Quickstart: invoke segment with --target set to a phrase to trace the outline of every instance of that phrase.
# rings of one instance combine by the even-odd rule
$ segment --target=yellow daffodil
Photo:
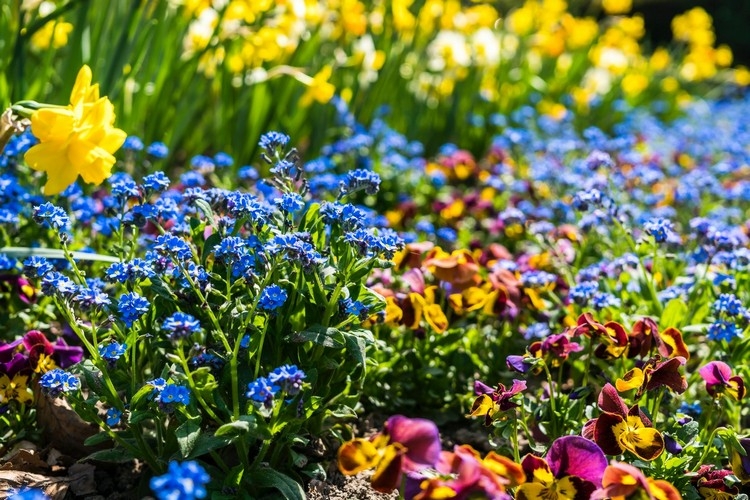
[[[72,24],[64,22],[49,21],[40,29],[31,36],[30,42],[33,49],[39,51],[50,49],[57,49],[66,46],[68,42],[68,36],[74,28]]]
[[[310,81],[307,89],[300,99],[300,106],[307,107],[314,101],[324,104],[330,101],[334,96],[336,89],[334,85],[329,82],[333,70],[332,66],[326,65],[323,69],[314,76]]]
[[[31,117],[31,130],[40,142],[26,153],[25,160],[32,169],[47,172],[45,195],[59,194],[77,179],[80,175],[86,183],[100,184],[111,175],[111,170],[115,162],[114,152],[121,147],[125,140],[127,133],[114,127],[115,114],[113,104],[105,97],[99,97],[98,84],[91,85],[92,74],[89,66],[83,66],[79,72],[71,94],[70,105],[63,107],[45,107],[34,112]]]

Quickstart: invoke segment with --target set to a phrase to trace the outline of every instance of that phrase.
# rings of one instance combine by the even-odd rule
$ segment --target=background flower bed
[[[191,144],[189,168],[172,167],[186,153],[114,129],[114,109],[128,117],[127,101],[103,98],[84,67],[64,108],[24,100],[13,105],[3,157],[3,281],[8,343],[2,346],[5,443],[35,435],[35,401],[63,394],[78,413],[103,431],[85,442],[106,448],[93,454],[99,460],[139,459],[147,463],[151,490],[160,497],[193,481],[198,489],[185,495],[222,497],[240,494],[301,497],[300,484],[323,478],[340,443],[338,466],[347,474],[374,467],[373,487],[383,491],[399,488],[406,497],[433,498],[445,493],[524,498],[573,482],[581,496],[607,496],[623,485],[662,495],[739,495],[747,478],[744,400],[747,312],[743,285],[747,266],[747,102],[741,98],[703,101],[696,96],[722,81],[713,94],[738,93],[743,70],[716,71],[728,61],[726,48],[713,48],[709,17],[695,9],[674,21],[675,35],[686,37],[687,54],[641,56],[638,17],[607,17],[601,26],[569,16],[561,5],[529,3],[507,15],[503,29],[484,31],[488,6],[453,13],[457,5],[442,2],[442,27],[408,49],[428,56],[439,86],[373,117],[357,105],[356,90],[344,82],[346,69],[312,71],[272,58],[264,62],[272,80],[238,85],[239,93],[263,88],[300,105],[284,115],[284,99],[248,119],[254,128],[273,123],[306,137],[306,130],[323,131],[304,117],[330,114],[336,126],[326,127],[319,154],[300,156],[284,133],[270,132],[248,141],[241,126],[242,152],[212,152],[214,133]],[[426,420],[395,416],[374,437],[353,440],[349,425],[358,414],[375,411],[431,419],[444,427],[471,423],[489,438],[482,455],[464,446],[441,452],[437,428]],[[460,70],[460,35],[450,29],[462,15],[475,20],[461,36],[515,36],[517,46],[492,74],[476,51],[468,60],[471,70]],[[455,140],[426,155],[419,124],[404,135],[394,130],[416,109],[424,116],[465,117],[472,126],[456,128]],[[201,67],[208,86],[229,66],[220,22],[215,46],[185,60]],[[569,25],[591,28],[588,43],[551,53]],[[588,475],[561,465],[559,457],[578,458],[582,452],[597,464]],[[582,82],[593,74],[611,86],[589,94]],[[367,84],[391,89],[384,96],[404,95],[393,81],[380,78]],[[499,78],[489,84],[470,79],[470,71]],[[504,63],[531,70],[520,81]],[[580,68],[561,77],[561,67],[578,59]],[[196,135],[206,123],[182,117],[174,126],[194,122]],[[374,57],[411,57],[393,48]],[[335,17],[346,35],[353,19]],[[360,85],[373,74],[352,69]],[[526,27],[541,9],[550,17]],[[600,67],[623,56],[627,65]],[[435,52],[440,39],[454,52]],[[221,14],[238,16],[239,2]],[[74,11],[76,1],[51,16]],[[188,5],[162,15],[186,14]],[[88,147],[96,157],[74,153]],[[285,18],[280,6],[267,12]]]

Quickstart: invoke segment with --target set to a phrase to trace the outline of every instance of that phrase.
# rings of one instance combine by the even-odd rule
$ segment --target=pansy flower
[[[409,293],[409,300],[414,313],[413,320],[409,328],[418,328],[423,317],[436,333],[443,333],[448,327],[448,320],[438,300],[436,300],[436,285],[425,288],[423,296],[418,293]]]
[[[554,498],[562,500],[587,500],[594,491],[602,486],[602,476],[607,466],[607,459],[596,443],[580,436],[564,436],[554,441],[545,459],[529,454],[524,457],[521,464],[526,475],[526,482],[520,486],[516,492],[516,500],[530,500],[548,498]]]
[[[496,390],[479,381],[475,381],[474,387],[475,392],[478,396],[473,405],[469,416],[485,416],[485,425],[489,426],[492,422],[492,418],[496,413],[510,410],[519,406],[519,404],[511,400],[515,395],[526,389],[526,382],[521,380],[513,380],[513,384],[510,389],[506,389],[503,384],[498,384]]]
[[[666,358],[682,357],[686,360],[690,360],[690,355],[681,333],[677,328],[669,327],[661,333],[653,319],[645,317],[638,320],[634,325],[631,331],[628,335],[628,357],[631,358],[637,356],[645,357],[649,356],[651,351],[655,345],[660,355]]]
[[[23,339],[23,343],[29,354],[29,361],[33,370],[40,373],[46,372],[57,367],[64,369],[69,367],[79,362],[83,357],[83,349],[78,346],[69,346],[62,338],[58,338],[54,344],[50,342],[42,332],[35,330],[31,330],[24,335]]]
[[[750,438],[743,438],[739,439],[740,446],[745,450],[744,456],[735,450],[732,450],[730,461],[732,470],[735,476],[740,479],[743,484],[750,483]]]
[[[427,268],[433,275],[442,281],[448,282],[458,288],[462,288],[478,284],[479,280],[478,272],[480,268],[473,255],[466,249],[456,250],[449,254],[439,248],[434,248],[428,255],[423,263],[423,267]]]
[[[346,475],[353,475],[368,469],[375,468],[371,483],[374,490],[382,492],[390,492],[401,484],[403,474],[418,473],[425,468],[434,468],[440,456],[441,446],[437,426],[431,421],[424,419],[411,419],[398,414],[387,419],[383,431],[368,439],[358,438],[343,444],[338,451],[338,465],[341,472]]]
[[[453,310],[460,315],[481,309],[483,309],[490,298],[494,298],[490,293],[491,289],[489,283],[480,287],[474,286],[465,289],[459,293],[453,293],[448,296],[448,301]]]
[[[592,500],[608,499],[613,500],[624,500],[630,498],[643,498],[639,494],[645,494],[645,498],[652,500],[681,500],[682,497],[677,489],[667,481],[648,478],[636,467],[623,463],[613,462],[605,469],[602,479],[602,488],[594,492],[591,496]]]
[[[14,400],[22,404],[30,403],[33,399],[32,389],[27,386],[28,380],[28,375],[23,375],[17,373],[11,377],[6,374],[0,375],[0,404],[4,404]]]
[[[543,359],[550,367],[558,367],[568,358],[571,353],[580,351],[584,348],[579,344],[572,341],[571,336],[572,330],[569,329],[562,333],[549,335],[543,340],[534,342],[529,346],[528,351],[525,355],[511,355],[506,358],[506,364],[509,369],[522,373],[527,373],[533,365],[526,360]]]
[[[425,477],[409,477],[405,490],[405,497],[417,500],[431,500],[481,498],[500,500],[510,500],[511,496],[506,492],[507,488],[516,486],[526,481],[522,468],[511,460],[492,451],[484,458],[469,445],[456,446],[452,452],[442,451],[434,471],[424,471]]]
[[[700,368],[699,373],[706,383],[707,390],[712,397],[719,397],[723,394],[727,394],[731,398],[736,401],[740,401],[745,395],[745,390],[744,383],[741,377],[732,375],[731,367],[725,363],[720,361],[713,361]]]
[[[688,386],[686,378],[679,372],[679,368],[687,362],[683,357],[677,357],[665,360],[662,360],[660,356],[656,356],[641,367],[636,367],[627,372],[621,379],[616,380],[615,386],[619,392],[625,392],[629,390],[637,388],[636,399],[640,397],[644,391],[654,390],[660,387],[665,386],[680,394],[686,391]]]
[[[636,404],[628,409],[612,384],[606,384],[600,394],[598,403],[603,412],[598,418],[589,421],[584,425],[583,436],[594,440],[607,455],[620,455],[626,451],[635,455],[640,459],[649,461],[657,458],[663,451],[665,446],[663,437],[660,432],[652,427],[652,423]]]
[[[0,344],[0,373],[12,377],[18,373],[26,373],[31,371],[27,354],[19,351],[22,344],[22,338],[13,342]]]
[[[739,489],[735,486],[727,483],[725,479],[733,474],[733,470],[723,469],[715,469],[713,465],[702,465],[698,470],[696,476],[691,479],[702,498],[708,498],[714,500],[733,500],[739,493]]]

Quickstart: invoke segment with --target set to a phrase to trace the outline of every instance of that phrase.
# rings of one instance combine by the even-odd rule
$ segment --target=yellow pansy
[[[30,388],[27,387],[28,376],[17,374],[11,379],[5,374],[0,377],[0,403],[6,403],[12,400],[15,400],[23,404],[32,402],[33,398],[33,394]]]

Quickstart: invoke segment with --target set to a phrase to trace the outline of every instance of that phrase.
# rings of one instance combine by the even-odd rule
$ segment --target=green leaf
[[[100,432],[89,437],[84,441],[84,446],[96,446],[103,443],[111,440],[111,438],[108,434],[104,432]]]
[[[135,458],[130,452],[122,448],[114,448],[114,449],[98,451],[91,454],[81,460],[82,461],[96,461],[112,463],[123,463],[131,461]]]
[[[130,404],[131,408],[137,407],[140,402],[150,394],[154,391],[154,387],[147,384],[142,387],[135,393],[131,399]]]
[[[672,299],[667,304],[662,313],[659,324],[661,329],[665,329],[671,327],[679,327],[686,317],[688,310],[686,303],[681,299]]]
[[[319,325],[314,325],[307,330],[287,336],[285,340],[289,342],[303,342],[310,341],[318,345],[331,348],[340,349],[346,347],[346,341],[343,333],[337,329],[332,327],[326,327]]]
[[[241,463],[231,469],[224,479],[223,484],[230,487],[234,489],[240,486],[245,472],[245,468]]]
[[[248,478],[250,483],[261,488],[272,488],[277,490],[285,500],[305,500],[305,494],[300,484],[293,480],[292,478],[273,469],[265,468],[253,472]],[[273,497],[279,498],[277,495]]]
[[[217,437],[224,437],[231,438],[239,436],[248,433],[250,430],[250,422],[240,420],[228,423],[221,426],[216,430],[215,435]]]
[[[241,415],[238,421],[234,421],[220,426],[215,432],[215,436],[224,438],[233,439],[242,435],[248,434],[259,439],[269,439],[272,437],[270,432],[264,422],[260,421],[253,415]]]
[[[195,204],[197,208],[201,210],[212,225],[214,225],[214,214],[212,209],[209,203],[204,200],[200,199],[195,199],[193,203]]]
[[[206,435],[205,433],[200,433],[189,455],[183,458],[188,459],[192,459],[197,458],[210,452],[227,446],[232,443],[230,439],[223,437],[218,437]]]
[[[346,342],[346,352],[347,358],[351,360],[351,375],[354,380],[358,380],[364,378],[366,369],[365,368],[366,358],[367,342],[361,337],[347,332],[344,334]]]
[[[66,259],[65,252],[59,249],[41,248],[15,247],[4,247],[0,249],[0,253],[4,253],[11,257],[22,259],[31,256],[37,256],[49,259]],[[98,261],[114,263],[121,260],[114,256],[98,254],[86,252],[70,252],[73,259],[77,261]]]
[[[213,232],[205,241],[201,258],[203,266],[205,264],[207,259],[214,247],[221,243],[222,237],[218,232]]]
[[[692,420],[684,425],[679,427],[675,433],[679,440],[680,440],[684,443],[688,443],[694,439],[698,434],[700,427],[698,421]]]
[[[131,425],[135,425],[145,420],[155,418],[156,415],[150,410],[141,410],[139,411],[135,411],[131,412],[128,419],[128,423]]]
[[[187,458],[191,453],[197,442],[198,438],[200,435],[200,424],[194,420],[188,420],[177,428],[175,432],[182,457]]]

